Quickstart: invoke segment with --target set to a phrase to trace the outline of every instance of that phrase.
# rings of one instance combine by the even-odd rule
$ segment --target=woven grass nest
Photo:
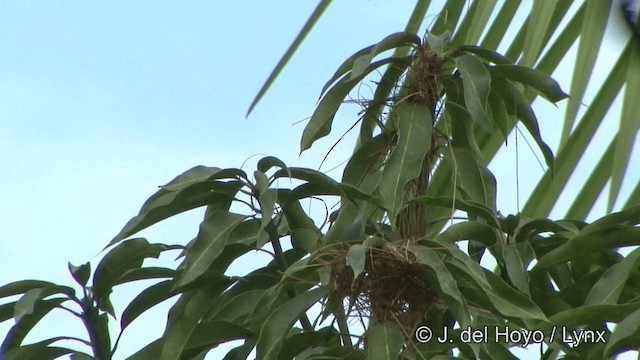
[[[415,256],[403,245],[387,243],[373,247],[366,247],[364,269],[355,279],[352,267],[346,265],[347,261],[348,245],[326,251],[318,257],[318,262],[331,266],[331,275],[330,280],[334,293],[342,299],[349,299],[343,302],[348,304],[347,314],[351,317],[367,318],[376,323],[397,323],[409,341],[415,329],[423,320],[424,315],[433,304],[438,301],[438,296],[434,289],[424,280],[424,275],[431,272],[428,267],[415,261]]]

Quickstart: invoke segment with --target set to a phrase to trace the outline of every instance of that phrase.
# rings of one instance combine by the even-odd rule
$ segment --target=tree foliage
[[[35,280],[19,281],[0,287],[0,298],[21,297],[0,306],[0,321],[15,321],[0,349],[2,359],[51,359],[68,354],[78,359],[112,359],[118,344],[107,324],[118,319],[121,332],[148,309],[175,296],[163,336],[140,349],[131,359],[201,359],[215,346],[236,339],[244,343],[227,353],[226,360],[254,356],[260,359],[411,359],[452,358],[514,359],[512,348],[527,345],[529,340],[498,335],[510,330],[514,337],[542,333],[541,358],[606,359],[640,346],[640,269],[638,248],[623,256],[619,248],[638,245],[640,239],[640,183],[636,185],[623,206],[616,206],[638,127],[639,102],[634,101],[640,86],[640,45],[630,40],[580,119],[577,114],[593,74],[601,70],[594,67],[609,13],[620,9],[605,1],[583,1],[571,12],[573,1],[535,1],[514,39],[504,38],[521,2],[448,0],[424,37],[418,34],[431,3],[419,0],[405,30],[392,34],[348,57],[322,88],[322,96],[301,137],[300,151],[308,150],[319,139],[332,135],[332,122],[343,103],[359,84],[379,74],[372,99],[362,99],[356,146],[339,182],[316,169],[290,167],[274,156],[262,157],[251,176],[241,169],[194,166],[160,188],[108,244],[109,250],[93,270],[90,263],[68,268],[82,294],[71,287]],[[497,182],[487,165],[515,127],[525,128],[548,168],[520,213],[503,216],[496,205]],[[548,217],[605,114],[624,87],[620,126],[562,221]],[[544,141],[532,103],[539,96],[553,104],[569,97],[551,75],[579,37],[578,52],[560,146],[554,150]],[[60,307],[79,318],[87,328],[88,339],[76,339],[92,353],[55,346],[64,336],[24,345],[22,340],[45,315]],[[175,215],[200,207],[207,208],[196,238],[187,245],[154,244],[143,238],[131,238],[142,230]],[[269,252],[273,259],[243,277],[227,276],[227,269],[239,256],[258,249]],[[250,107],[251,111],[330,3],[322,1]],[[160,280],[139,293],[124,309],[115,309],[109,297],[118,285],[148,279]],[[176,269],[143,266],[143,260],[180,249],[181,264]],[[608,215],[587,223],[586,216],[610,179]],[[338,209],[319,222],[303,206],[306,200],[340,203]],[[557,331],[595,336],[577,346]],[[464,341],[470,330],[489,329],[481,341]],[[482,257],[495,259],[494,270],[481,265]],[[282,179],[293,179],[291,187],[281,187]],[[452,341],[435,341],[447,332]],[[431,331],[431,342],[421,337]]]

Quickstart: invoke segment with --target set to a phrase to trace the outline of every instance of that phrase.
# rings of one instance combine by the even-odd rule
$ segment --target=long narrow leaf
[[[321,0],[320,2],[290,46],[285,53],[267,79],[250,105],[246,115],[248,117],[255,107],[265,94],[292,57],[298,48],[315,25],[330,4],[332,0]]]

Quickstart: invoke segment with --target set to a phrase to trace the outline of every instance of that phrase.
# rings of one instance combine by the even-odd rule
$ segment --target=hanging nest
[[[400,326],[408,342],[412,341],[412,335],[416,328],[423,320],[425,314],[434,303],[438,301],[438,296],[434,289],[424,280],[425,275],[432,272],[426,265],[417,263],[413,254],[403,245],[385,243],[379,246],[366,248],[364,270],[354,280],[354,270],[346,265],[348,246],[326,251],[317,258],[319,263],[331,266],[331,283],[334,293],[342,299],[348,299],[348,304],[347,314],[355,313],[356,317],[361,319],[367,317],[371,322],[380,323],[395,323]]]
[[[407,101],[415,103],[425,104],[434,109],[440,99],[440,94],[438,88],[439,76],[442,70],[443,60],[425,44],[416,50],[415,60],[412,65],[412,75],[410,87],[410,94]]]

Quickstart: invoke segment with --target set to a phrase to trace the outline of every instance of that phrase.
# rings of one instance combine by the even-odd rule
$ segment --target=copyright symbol
[[[421,326],[416,329],[415,333],[415,337],[418,342],[422,343],[426,343],[430,341],[432,337],[433,336],[432,331],[429,327],[425,326]]]

